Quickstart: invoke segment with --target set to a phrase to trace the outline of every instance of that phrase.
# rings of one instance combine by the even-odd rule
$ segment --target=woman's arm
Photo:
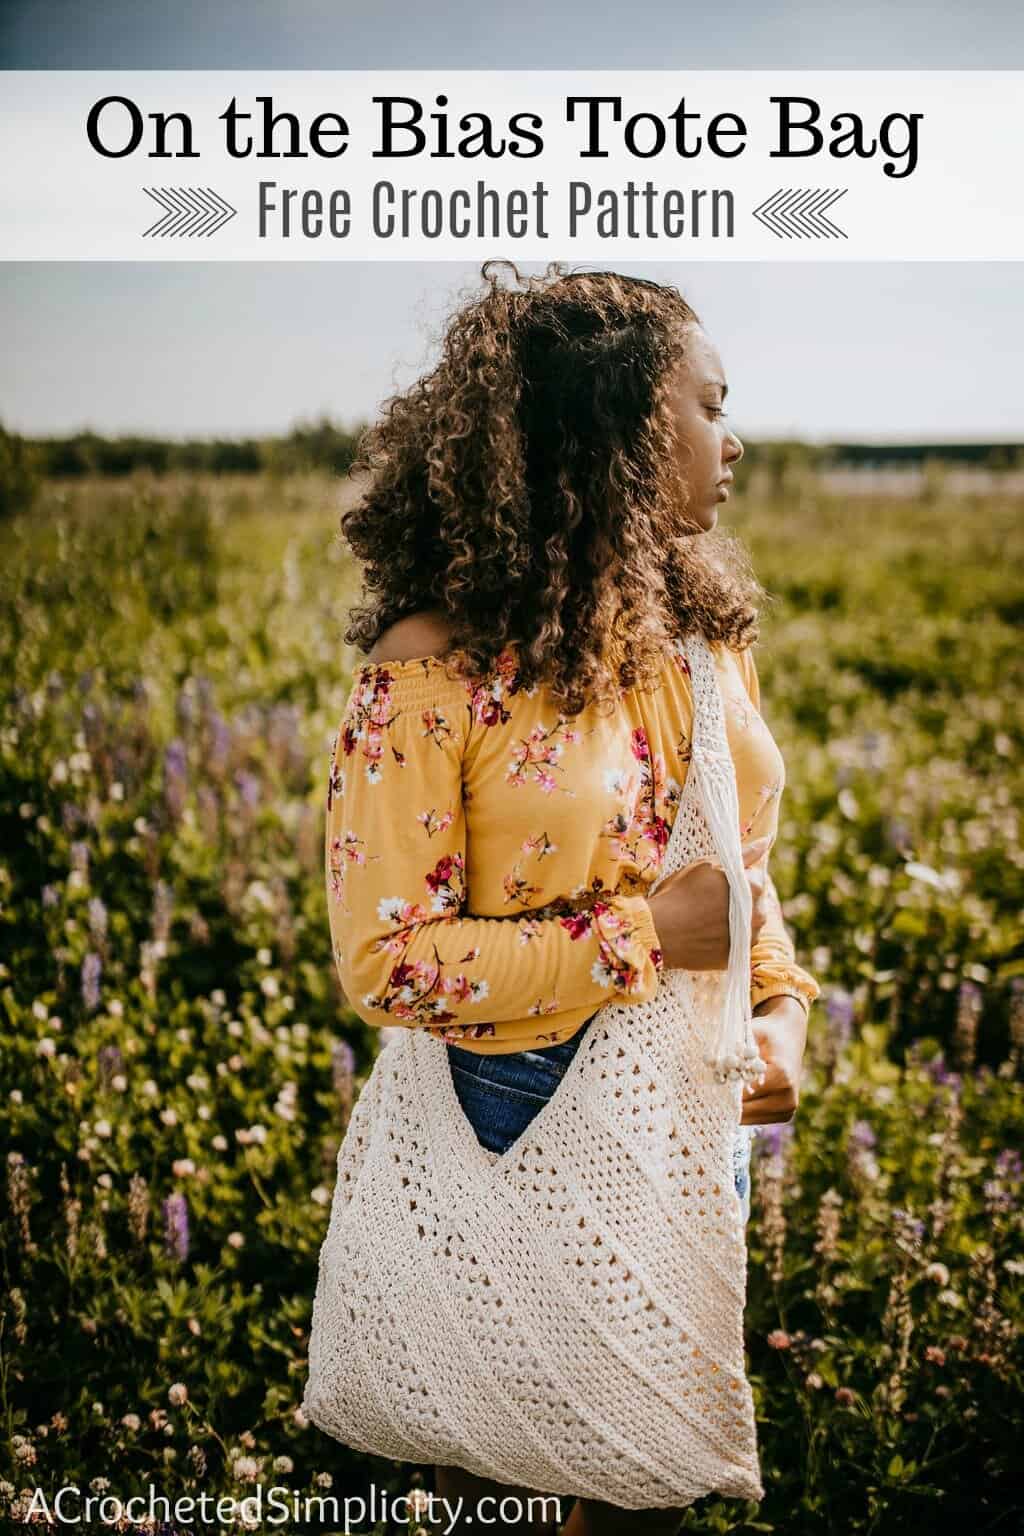
[[[436,666],[428,673],[412,664],[390,671],[383,661],[359,670],[331,753],[325,848],[330,926],[336,966],[347,1001],[366,1024],[423,1027],[452,1041],[493,1035],[495,1022],[525,1021],[510,1037],[536,1035],[539,1016],[545,1030],[557,1028],[560,1016],[575,1025],[606,1001],[643,1002],[656,993],[662,963],[651,909],[643,895],[613,895],[577,911],[570,902],[548,904],[566,909],[547,916],[472,917],[466,911],[466,821],[462,795],[462,761],[469,727],[464,685]]]
[[[756,1013],[762,1003],[776,997],[789,997],[801,1005],[806,1019],[813,1001],[820,996],[820,985],[809,972],[797,964],[794,943],[785,925],[781,904],[770,871],[766,871],[765,893],[766,901],[766,920],[751,950],[751,1004]],[[735,654],[754,708],[760,713],[760,686],[752,648]]]

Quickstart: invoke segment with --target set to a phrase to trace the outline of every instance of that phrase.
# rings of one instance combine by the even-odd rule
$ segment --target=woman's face
[[[719,504],[728,499],[732,465],[743,456],[743,444],[725,424],[724,402],[728,389],[719,353],[700,326],[690,325],[686,333],[687,356],[672,374],[668,403],[676,433],[676,459],[680,476],[690,491],[687,517],[706,531],[716,526]]]

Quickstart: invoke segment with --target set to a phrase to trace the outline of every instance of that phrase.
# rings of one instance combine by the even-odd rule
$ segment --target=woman
[[[675,642],[697,628],[714,648],[753,896],[751,1000],[766,1078],[748,1092],[736,1141],[736,1188],[746,1217],[751,1127],[793,1118],[814,978],[797,965],[766,862],[777,828],[785,766],[758,710],[756,599],[764,597],[739,544],[714,530],[743,446],[724,423],[727,386],[717,351],[677,289],[611,273],[565,273],[559,265],[505,287],[487,262],[485,293],[462,304],[448,324],[438,367],[387,405],[356,467],[371,471],[370,488],[341,524],[374,598],[354,612],[346,638],[369,655],[354,684],[332,755],[326,832],[330,922],[338,973],[351,1006],[368,1024],[423,1028],[446,1042],[457,1099],[482,1145],[504,1155],[551,1095],[602,1004],[651,999],[664,966],[721,971],[729,958],[728,886],[722,870],[703,862],[672,875],[649,897],[686,777],[694,702]],[[565,1535],[677,1530],[683,1510],[629,1510],[581,1497],[568,1513]],[[435,1491],[453,1502],[531,1493],[439,1465]],[[554,1531],[552,1519],[526,1518],[502,1529]]]

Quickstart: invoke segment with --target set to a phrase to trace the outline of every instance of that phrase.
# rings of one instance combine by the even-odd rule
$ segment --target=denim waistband
[[[499,1053],[504,1061],[510,1062],[518,1058],[526,1060],[537,1059],[566,1064],[572,1059],[582,1042],[585,1032],[595,1015],[591,1015],[577,1030],[570,1039],[545,1047],[536,1047],[520,1052]],[[461,1047],[448,1042],[447,1051],[458,1060],[470,1058],[477,1063],[486,1058],[492,1058],[495,1053],[484,1053],[468,1051]]]

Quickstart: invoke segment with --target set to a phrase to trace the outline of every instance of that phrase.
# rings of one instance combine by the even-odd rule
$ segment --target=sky
[[[459,293],[477,286],[478,264],[346,263],[4,263],[0,268],[0,423],[33,436],[92,430],[202,436],[275,433],[324,413],[349,424],[373,415],[387,395],[409,383],[436,355],[436,331]],[[741,0],[700,7],[677,0],[635,0],[627,10],[600,9],[581,0],[518,0],[515,6],[448,0],[353,5],[346,0],[178,0],[0,0],[0,66],[7,69],[106,68],[372,68],[1003,69],[1024,67],[1024,7],[995,0],[939,6],[930,3],[778,4]],[[1024,340],[1024,263],[666,262],[619,264],[619,270],[674,283],[699,313],[722,356],[730,386],[730,423],[741,436],[883,441],[976,439],[1024,442],[1024,394],[1018,380]]]

